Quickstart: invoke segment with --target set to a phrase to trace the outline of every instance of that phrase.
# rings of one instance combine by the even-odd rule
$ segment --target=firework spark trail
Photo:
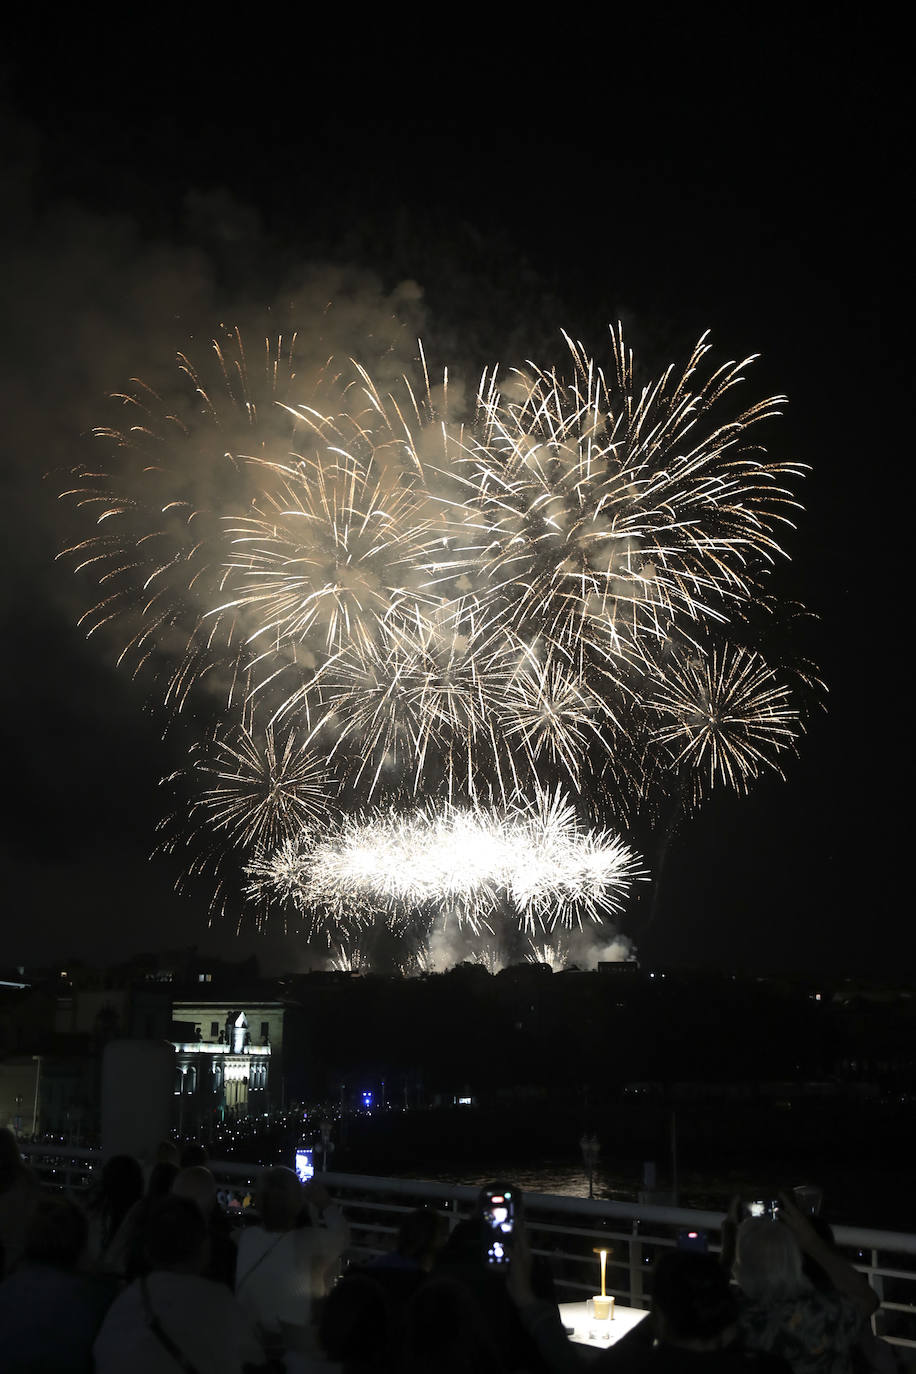
[[[237,333],[215,343],[208,376],[179,354],[183,393],[164,399],[138,381],[117,399],[128,423],[98,428],[111,461],[79,469],[65,495],[95,520],[96,531],[68,550],[82,575],[98,582],[99,597],[83,619],[88,630],[119,633],[122,662],[158,673],[169,714],[218,705],[219,721],[181,773],[191,783],[189,869],[213,871],[222,892],[226,853],[249,865],[249,893],[259,901],[296,900],[310,890],[342,940],[373,921],[333,827],[357,843],[352,812],[377,803],[413,854],[425,846],[429,885],[415,877],[385,898],[402,927],[407,906],[453,899],[464,923],[487,922],[498,890],[508,892],[524,923],[543,920],[537,875],[547,852],[550,898],[563,922],[588,887],[581,873],[562,897],[557,855],[543,836],[528,854],[528,891],[517,868],[469,891],[436,867],[428,837],[458,854],[449,831],[492,809],[474,844],[492,847],[495,825],[531,826],[526,800],[563,790],[627,824],[670,791],[697,808],[714,786],[743,790],[766,768],[778,772],[802,725],[796,697],[760,654],[733,642],[733,629],[767,599],[767,578],[794,513],[798,464],[771,462],[750,438],[783,404],[778,396],[736,409],[730,401],[752,359],[710,369],[705,337],[680,371],[672,367],[643,387],[618,326],[607,374],[570,338],[571,379],[531,364],[502,380],[486,369],[470,417],[449,414],[449,386],[404,381],[386,392],[358,362],[299,368],[296,338],[271,344],[252,366]],[[558,827],[584,863],[589,836]],[[403,854],[388,832],[375,860]],[[591,861],[599,872],[608,836],[598,833]],[[181,849],[171,818],[164,847]]]
[[[307,705],[317,739],[328,722],[329,760],[342,768],[349,790],[368,799],[395,774],[416,794],[422,791],[424,777],[435,773],[448,797],[499,797],[505,803],[539,777],[539,757],[546,751],[553,760],[562,759],[572,777],[585,732],[598,733],[588,714],[602,709],[601,701],[573,676],[565,676],[550,663],[541,665],[530,650],[500,625],[491,625],[472,603],[459,603],[436,616],[416,617],[412,625],[392,621],[380,628],[375,645],[353,644],[332,659],[295,700],[283,704],[281,716]]]

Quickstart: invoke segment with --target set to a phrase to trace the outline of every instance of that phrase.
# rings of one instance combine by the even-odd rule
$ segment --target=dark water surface
[[[790,1175],[788,1184],[778,1181],[780,1187],[815,1183],[824,1190],[822,1213],[832,1224],[907,1231],[916,1230],[913,1179],[907,1172],[850,1174],[822,1169],[818,1176]],[[581,1165],[552,1160],[513,1165],[507,1161],[497,1171],[443,1166],[422,1176],[434,1181],[483,1187],[496,1180],[514,1183],[525,1191],[572,1197],[589,1197],[588,1176]],[[678,1206],[724,1212],[735,1193],[745,1197],[767,1191],[773,1180],[764,1165],[757,1171],[726,1171],[703,1174],[691,1171],[679,1177]],[[635,1164],[631,1169],[610,1173],[598,1168],[593,1179],[593,1196],[614,1201],[636,1202],[641,1186],[641,1167]],[[659,1192],[670,1194],[670,1177],[659,1177]],[[418,1177],[414,1172],[395,1176]],[[668,1202],[670,1197],[660,1196],[657,1201]]]
[[[595,1197],[635,1202],[643,1183],[644,1161],[655,1160],[657,1191],[673,1192],[672,1144],[676,1142],[678,1202],[681,1206],[725,1211],[733,1194],[756,1195],[813,1183],[824,1189],[823,1215],[830,1223],[916,1233],[916,1181],[913,1176],[914,1132],[908,1117],[866,1106],[840,1110],[832,1103],[829,1108],[749,1110],[718,1106],[678,1108],[673,1124],[670,1112],[615,1108],[588,1127],[599,1137],[600,1153],[593,1180]],[[495,1180],[512,1181],[528,1191],[588,1197],[588,1182],[574,1122],[545,1108],[495,1112],[461,1108],[448,1111],[386,1115],[354,1126],[348,1146],[336,1166],[350,1171],[482,1186]]]

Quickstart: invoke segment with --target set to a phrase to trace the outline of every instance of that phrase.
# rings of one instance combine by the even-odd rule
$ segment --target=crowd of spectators
[[[344,1217],[318,1182],[303,1185],[292,1170],[271,1167],[262,1173],[247,1225],[226,1214],[202,1148],[182,1154],[166,1141],[145,1168],[125,1155],[107,1160],[95,1193],[84,1203],[37,1186],[11,1133],[0,1129],[0,1374],[372,1374],[576,1374],[589,1369],[641,1374],[903,1374],[894,1348],[874,1338],[869,1320],[879,1300],[865,1280],[840,1254],[827,1227],[783,1197],[779,1220],[728,1213],[721,1256],[673,1249],[654,1266],[652,1312],[611,1348],[597,1351],[572,1343],[563,1327],[549,1267],[531,1253],[523,1221],[516,1227],[509,1264],[495,1268],[485,1263],[487,1241],[482,1217],[458,1223],[448,1234],[442,1216],[425,1208],[406,1215],[394,1250],[369,1262],[347,1263],[349,1235]]]

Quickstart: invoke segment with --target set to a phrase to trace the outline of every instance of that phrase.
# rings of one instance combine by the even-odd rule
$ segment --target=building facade
[[[222,1001],[175,1001],[172,1040],[176,1053],[175,1077],[176,1125],[183,1134],[206,1135],[217,1121],[267,1112],[283,1105],[282,1065],[283,1029],[285,1008],[282,1002],[256,1002],[242,1007]]]

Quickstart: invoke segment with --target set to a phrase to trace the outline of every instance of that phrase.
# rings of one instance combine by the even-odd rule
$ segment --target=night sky
[[[103,644],[85,643],[75,621],[83,605],[71,575],[53,558],[73,529],[57,499],[61,472],[85,455],[82,436],[99,419],[105,393],[161,367],[217,326],[339,290],[382,300],[406,279],[420,286],[414,314],[431,358],[475,382],[482,364],[561,354],[564,328],[606,359],[607,324],[622,318],[633,346],[655,366],[676,359],[708,327],[722,360],[759,352],[752,394],[788,393],[786,416],[766,429],[769,453],[812,465],[781,586],[817,614],[804,640],[830,690],[783,782],[765,780],[748,800],[725,795],[679,836],[669,858],[657,917],[650,929],[628,931],[650,962],[907,976],[913,971],[911,922],[900,896],[904,804],[909,804],[908,621],[900,615],[902,545],[909,541],[902,416],[906,407],[897,284],[904,233],[903,82],[895,37],[876,8],[832,10],[825,29],[797,11],[703,9],[628,21],[561,12],[537,20],[386,12],[375,29],[356,11],[320,21],[274,13],[206,28],[156,14],[147,27],[18,28],[0,65],[0,145],[4,169],[2,305],[3,705],[6,817],[2,828],[4,963],[124,957],[137,950],[195,943],[228,956],[259,950],[268,969],[304,964],[297,940],[206,930],[205,903],[178,899],[168,861],[147,862],[162,804],[159,778],[180,762],[151,707],[151,686],[120,674]]]

